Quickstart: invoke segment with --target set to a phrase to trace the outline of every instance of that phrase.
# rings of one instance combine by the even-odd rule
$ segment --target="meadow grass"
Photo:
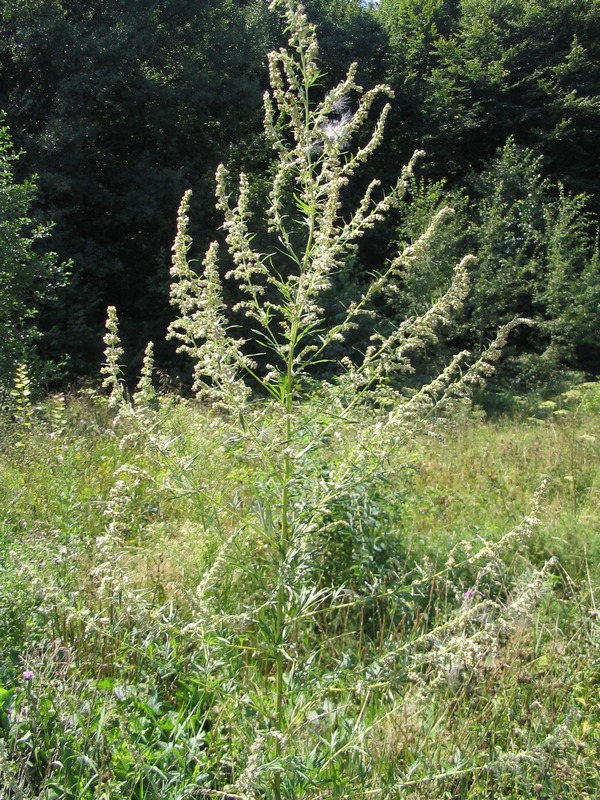
[[[270,555],[258,533],[235,544],[240,515],[254,513],[250,482],[265,481],[223,417],[196,403],[165,398],[150,425],[131,416],[117,418],[97,400],[70,398],[58,418],[51,405],[30,416],[27,426],[3,425],[0,482],[4,501],[0,529],[4,556],[0,575],[3,798],[100,798],[271,797],[273,769],[280,774],[279,791],[284,797],[591,798],[598,793],[598,557],[598,387],[591,386],[538,418],[486,421],[468,413],[412,444],[410,457],[398,450],[377,495],[348,509],[357,539],[336,527],[327,554],[315,555],[314,590],[332,585],[339,591],[316,599],[309,614],[299,615],[287,642],[285,708],[291,725],[278,750],[272,720],[274,661],[264,643],[272,618],[263,610]],[[544,475],[549,479],[536,527],[492,550],[529,512],[529,502]]]
[[[600,478],[599,463],[600,419],[596,389],[592,383],[565,392],[555,400],[535,402],[526,415],[504,416],[480,426],[473,416],[445,432],[443,439],[427,442],[427,458],[414,473],[413,488],[420,500],[410,518],[410,537],[420,543],[416,548],[433,547],[440,538],[442,554],[454,542],[467,536],[486,539],[498,537],[520,519],[527,502],[544,476],[549,479],[544,515],[544,526],[533,532],[528,548],[529,557],[542,561],[554,555],[559,557],[564,568],[576,579],[583,579],[589,569],[598,580],[600,567],[599,536]]]

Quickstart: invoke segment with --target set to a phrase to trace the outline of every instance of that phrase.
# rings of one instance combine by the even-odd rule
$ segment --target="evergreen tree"
[[[600,129],[600,2],[596,0],[501,0],[491,3],[486,0],[381,0],[380,17],[390,37],[389,79],[401,99],[400,118],[392,119],[397,125],[396,143],[405,147],[411,136],[422,143],[430,157],[430,174],[462,180],[471,167],[479,171],[509,137],[543,155],[546,172],[575,193],[586,192],[596,210],[600,209],[600,176],[595,155]]]
[[[400,225],[401,237],[413,242],[423,233],[427,216],[445,204],[451,204],[456,212],[438,231],[430,244],[428,261],[410,271],[397,304],[403,313],[413,312],[418,298],[424,295],[432,302],[443,290],[449,278],[458,246],[477,255],[471,270],[471,291],[465,307],[459,335],[461,344],[478,353],[485,349],[498,327],[516,317],[529,317],[534,323],[531,328],[522,328],[513,336],[510,354],[499,374],[501,382],[523,391],[548,386],[567,368],[596,374],[600,365],[600,352],[596,332],[600,323],[600,266],[597,247],[597,229],[584,195],[572,195],[542,175],[542,158],[510,139],[479,175],[472,175],[467,190],[449,190],[443,182],[414,182],[414,202],[406,207]],[[438,360],[439,352],[429,356]]]

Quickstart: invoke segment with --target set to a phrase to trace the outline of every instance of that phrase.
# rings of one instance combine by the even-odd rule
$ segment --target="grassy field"
[[[39,409],[23,404],[19,420],[5,420],[0,437],[0,541],[0,783],[2,800],[245,798],[594,798],[600,794],[600,644],[597,596],[600,573],[600,390],[588,384],[516,417],[492,421],[465,411],[378,456],[385,467],[354,483],[347,479],[350,439],[324,438],[293,504],[295,520],[313,520],[282,556],[273,473],[239,434],[239,424],[194,403],[164,397],[155,409],[110,411],[99,396],[49,398]],[[329,484],[346,487],[320,511],[321,495],[310,487]],[[274,423],[265,410],[257,409],[266,441]]]

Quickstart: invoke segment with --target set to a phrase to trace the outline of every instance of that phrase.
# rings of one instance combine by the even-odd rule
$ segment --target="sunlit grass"
[[[281,792],[285,797],[592,798],[598,792],[599,632],[597,611],[598,559],[598,416],[595,409],[578,408],[543,419],[485,421],[469,414],[413,445],[414,459],[398,454],[397,480],[362,510],[363,550],[372,526],[374,554],[371,562],[364,551],[353,567],[356,597],[339,595],[337,611],[326,609],[298,627],[291,656],[304,678],[289,688],[292,739],[283,750]],[[43,411],[24,430],[5,425],[0,480],[4,502],[0,524],[4,560],[0,573],[2,660],[2,774],[11,798],[169,798],[230,795],[263,797],[264,753],[253,767],[252,755],[273,747],[260,697],[274,690],[272,668],[255,649],[261,609],[252,609],[252,593],[259,590],[264,554],[237,547],[225,557],[208,607],[197,594],[232,531],[226,514],[214,516],[207,501],[251,511],[247,481],[262,480],[228,435],[226,421],[193,404],[165,400],[150,429],[125,418],[119,422],[90,400],[69,400],[59,427]],[[538,602],[503,629],[493,650],[471,666],[449,664],[446,678],[418,642],[455,617],[473,580],[479,593],[510,600],[550,556],[557,556]],[[453,548],[459,560],[468,554],[456,543],[498,540],[528,513],[529,501],[545,475],[550,479],[537,527],[486,584],[475,562],[428,579],[444,567]],[[100,542],[112,522],[118,526],[120,544],[113,545],[110,577],[118,583],[108,592]],[[434,567],[421,578],[415,570],[429,559]],[[336,558],[348,558],[348,545],[339,540]],[[390,560],[382,573],[379,546]]]

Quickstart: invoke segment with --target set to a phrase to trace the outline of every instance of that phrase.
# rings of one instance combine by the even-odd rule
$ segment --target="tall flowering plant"
[[[409,396],[392,391],[391,376],[411,370],[411,354],[435,340],[437,332],[467,296],[469,255],[457,265],[450,287],[425,312],[382,334],[373,311],[376,299],[393,296],[407,270],[423,255],[434,232],[451,210],[440,211],[424,234],[381,268],[360,296],[341,306],[333,324],[327,314],[336,276],[343,272],[361,237],[404,200],[418,151],[393,186],[385,190],[378,178],[370,181],[353,209],[347,210],[343,192],[381,142],[393,92],[385,85],[365,91],[356,83],[356,64],[339,84],[324,93],[315,30],[302,7],[288,0],[276,0],[271,7],[281,10],[287,26],[289,47],[269,54],[270,91],[264,96],[264,128],[277,160],[263,217],[264,241],[273,241],[268,253],[257,250],[249,179],[242,173],[235,186],[225,166],[217,170],[217,206],[224,216],[225,258],[217,242],[210,244],[199,273],[190,268],[188,222],[190,191],[182,197],[173,252],[171,301],[178,313],[168,333],[194,361],[194,390],[240,423],[238,433],[256,471],[253,492],[254,524],[246,514],[223,548],[233,547],[233,540],[252,545],[266,566],[253,599],[258,642],[253,645],[273,668],[272,714],[267,715],[265,739],[274,742],[276,758],[281,758],[287,736],[300,712],[300,690],[295,684],[298,628],[328,605],[347,602],[341,586],[323,587],[315,578],[315,567],[328,537],[341,523],[329,512],[334,505],[380,476],[388,449],[408,439],[435,408],[452,397],[462,396],[491,370],[510,328],[503,329],[479,362],[468,365],[468,353],[459,353],[438,377]],[[371,337],[362,352],[352,351],[347,344],[351,333],[364,318],[373,320]],[[222,275],[237,285],[240,301],[230,310],[223,299]],[[253,331],[251,340],[240,339],[232,319],[242,313]],[[334,376],[317,383],[314,368],[326,362]],[[274,795],[281,796],[281,771],[274,769]],[[213,570],[201,588],[209,596]],[[226,559],[222,552],[214,564],[221,569]],[[360,136],[375,115],[370,134]],[[333,356],[346,346],[346,353],[335,361]],[[334,447],[336,460],[327,460]]]
[[[217,169],[217,206],[224,214],[225,243],[232,265],[224,277],[238,285],[242,297],[233,311],[244,313],[254,330],[253,344],[267,360],[267,369],[260,369],[248,351],[247,342],[236,336],[223,300],[218,244],[214,242],[207,251],[200,276],[189,267],[188,257],[191,241],[187,231],[191,191],[185,193],[180,207],[173,259],[171,301],[180,314],[170,327],[169,336],[180,341],[180,349],[195,359],[194,388],[199,394],[239,413],[257,388],[264,391],[288,412],[299,398],[314,365],[327,361],[332,343],[344,341],[361,315],[370,315],[373,301],[380,295],[393,295],[410,265],[423,254],[432,235],[452,209],[445,208],[436,215],[427,231],[384,266],[359,298],[347,304],[334,324],[328,324],[324,307],[334,276],[342,272],[359,239],[403,201],[419,150],[404,169],[396,185],[385,191],[377,178],[371,180],[353,211],[342,213],[344,188],[381,143],[393,93],[388,86],[379,85],[366,92],[355,83],[356,63],[351,66],[344,80],[322,96],[315,30],[301,6],[277,0],[271,6],[282,6],[289,32],[289,47],[269,54],[270,91],[264,95],[264,131],[278,158],[263,222],[273,237],[273,250],[264,254],[255,248],[255,232],[251,225],[251,191],[247,176],[241,173],[235,193],[231,191],[229,174],[223,165]],[[340,385],[359,390],[353,405],[395,372],[410,370],[409,354],[435,337],[435,331],[463,301],[468,291],[467,268],[471,255],[456,266],[454,280],[446,293],[422,316],[407,320],[386,336],[378,333],[375,326],[370,343],[363,353],[349,353],[340,360],[338,377],[328,389],[338,397]],[[379,98],[388,98],[367,140],[359,146],[353,146]],[[463,385],[486,371],[481,362]],[[455,377],[458,361],[464,362],[468,354],[462,352],[450,370]],[[494,360],[495,344],[483,361]],[[443,385],[449,385],[451,375],[445,375]]]

